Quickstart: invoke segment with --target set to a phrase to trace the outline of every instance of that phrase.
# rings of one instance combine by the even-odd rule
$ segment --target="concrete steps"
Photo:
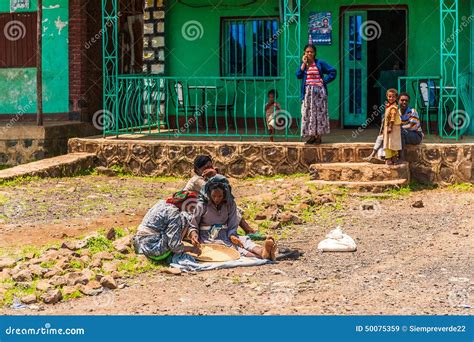
[[[21,165],[0,171],[0,180],[10,180],[19,177],[35,176],[42,177],[63,177],[72,176],[82,171],[86,170],[95,166],[96,159],[96,155],[92,153],[70,153],[70,154],[59,156]]]
[[[363,191],[380,192],[389,189],[399,188],[409,184],[410,178],[410,172],[408,163],[390,166],[384,164],[380,165],[368,163],[319,163],[310,165],[311,184],[315,185],[320,188],[328,186],[333,187],[345,187],[353,189],[357,189]]]

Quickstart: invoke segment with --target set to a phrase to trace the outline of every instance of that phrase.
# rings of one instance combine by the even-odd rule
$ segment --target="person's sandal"
[[[370,155],[364,158],[361,159],[365,162],[369,162],[370,163],[373,158],[375,158],[374,156]]]
[[[379,159],[381,158],[373,157],[371,161],[372,164],[385,164],[385,160]]]
[[[322,138],[319,134],[318,136],[315,136],[313,141],[312,144],[321,144],[322,142]]]

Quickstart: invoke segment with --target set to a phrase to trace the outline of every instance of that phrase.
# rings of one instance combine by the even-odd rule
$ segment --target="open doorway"
[[[343,111],[342,115],[344,127],[351,127],[363,125],[375,126],[380,124],[381,118],[379,107],[383,104],[386,90],[390,88],[397,88],[398,77],[406,75],[407,63],[407,13],[406,8],[351,8],[343,9],[343,38],[342,42],[343,62],[343,89],[342,104]]]

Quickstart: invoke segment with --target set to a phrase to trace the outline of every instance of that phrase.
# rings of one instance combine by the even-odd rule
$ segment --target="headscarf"
[[[204,186],[201,191],[199,199],[201,202],[208,203],[210,198],[210,194],[217,184],[218,186],[224,190],[226,195],[225,200],[229,202],[235,199],[232,194],[232,190],[227,178],[223,175],[217,174],[217,175],[209,179]]]
[[[194,170],[196,171],[204,166],[208,163],[211,162],[212,164],[212,160],[210,156],[206,155],[200,155],[196,157],[194,161]]]
[[[177,192],[171,197],[167,199],[166,203],[172,204],[181,209],[182,204],[187,201],[191,199],[197,199],[198,195],[198,193],[193,191],[181,191]]]

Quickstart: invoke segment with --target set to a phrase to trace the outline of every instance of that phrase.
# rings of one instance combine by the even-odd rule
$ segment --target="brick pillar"
[[[86,62],[83,54],[84,44],[87,38],[87,16],[84,4],[82,0],[70,0],[69,3],[69,118],[83,121],[86,102],[83,96],[86,89]]]
[[[146,0],[146,3],[144,11],[144,49],[143,70],[145,73],[160,74],[164,74],[165,64],[164,41],[165,25],[164,21],[165,17],[164,0]]]

